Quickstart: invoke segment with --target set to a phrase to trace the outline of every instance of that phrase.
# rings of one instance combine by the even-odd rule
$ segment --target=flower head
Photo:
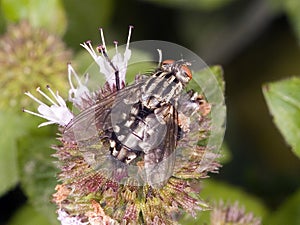
[[[120,90],[125,87],[125,78],[127,67],[131,54],[129,44],[132,28],[130,27],[124,55],[120,53],[115,42],[115,55],[110,59],[108,55],[102,28],[100,30],[103,44],[98,48],[100,55],[95,51],[90,42],[81,44],[91,55],[99,67],[100,74],[106,77],[107,85],[94,92],[87,88],[88,76],[83,83],[69,63],[68,68],[69,80],[71,88],[69,92],[69,99],[81,112],[77,115],[73,115],[67,108],[65,103],[58,94],[53,92],[48,88],[53,100],[38,89],[39,93],[53,105],[49,106],[43,103],[28,92],[26,94],[40,104],[38,108],[39,114],[26,111],[49,120],[39,126],[56,123],[62,126],[60,140],[62,145],[54,147],[57,152],[53,155],[58,159],[60,172],[58,176],[60,181],[52,200],[58,207],[59,220],[64,224],[89,224],[93,225],[102,224],[176,224],[176,219],[181,212],[185,211],[195,216],[197,211],[207,209],[208,205],[200,199],[198,189],[193,186],[191,181],[206,178],[209,172],[217,172],[220,165],[216,162],[207,158],[217,158],[216,153],[207,154],[207,145],[199,143],[199,140],[205,142],[209,135],[211,128],[210,123],[211,119],[210,114],[211,105],[202,96],[192,90],[178,99],[178,115],[175,109],[169,106],[155,112],[150,110],[142,112],[149,115],[142,119],[134,113],[137,107],[128,100],[130,118],[136,118],[144,130],[144,123],[150,125],[147,129],[156,138],[161,138],[152,130],[153,126],[159,127],[160,123],[164,123],[160,117],[156,116],[160,113],[164,116],[174,115],[174,123],[170,123],[173,130],[168,127],[168,136],[165,142],[152,152],[148,154],[149,150],[135,151],[131,150],[127,156],[125,148],[117,149],[116,131],[111,128],[122,129],[118,126],[114,126],[113,116],[116,120],[128,116],[118,110],[124,106],[124,102],[113,109],[114,100],[126,96],[126,93],[134,98],[135,92],[125,92],[131,89]],[[158,157],[163,151],[167,152],[176,147],[176,151],[164,155],[163,161]],[[133,140],[138,135],[133,132],[128,135]],[[143,143],[142,147],[147,147],[150,143]],[[121,154],[119,159],[114,155]],[[131,125],[124,125],[125,129]],[[77,86],[72,83],[77,82]],[[139,83],[134,87],[139,87]],[[163,175],[168,172],[168,176]],[[157,178],[160,182],[155,182]]]
[[[65,74],[66,69],[65,66],[66,62],[70,60],[71,53],[65,46],[61,39],[43,29],[33,28],[27,21],[22,21],[21,23],[9,26],[6,33],[0,38],[0,87],[1,91],[0,108],[8,108],[24,106],[28,107],[31,105],[31,101],[23,97],[24,91],[31,91],[38,86],[44,86],[48,84],[55,84],[58,89],[63,90],[67,83],[67,80]]]

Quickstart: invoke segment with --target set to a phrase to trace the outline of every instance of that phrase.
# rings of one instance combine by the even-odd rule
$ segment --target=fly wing
[[[93,169],[105,174],[107,178],[115,181],[119,181],[127,177],[127,169],[128,166],[112,157],[110,153],[110,140],[112,136],[114,123],[114,117],[121,117],[122,111],[118,111],[118,106],[123,105],[125,99],[132,101],[133,103],[130,102],[130,106],[135,102],[139,101],[141,97],[139,93],[143,83],[140,82],[135,84],[128,86],[123,89],[113,93],[105,98],[99,100],[99,102],[89,108],[84,110],[76,116],[74,118],[65,128],[62,135],[63,141],[76,143],[85,160]]]
[[[114,93],[102,99],[96,104],[80,113],[68,124],[63,132],[63,141],[75,142],[80,145],[80,142],[89,140],[95,138],[99,136],[99,134],[103,133],[111,127],[110,121],[109,117],[111,108],[114,103],[116,98],[115,99],[116,94]]]
[[[151,186],[155,188],[159,188],[163,186],[172,175],[175,162],[175,149],[177,144],[178,124],[177,122],[178,116],[177,112],[173,105],[167,104],[160,108],[155,112],[158,119],[159,120],[163,119],[166,124],[166,133],[164,139],[159,146],[151,150],[144,155],[144,164],[146,176],[147,183],[151,185]]]
[[[105,137],[108,132],[112,132],[112,120],[115,118],[111,118],[111,113],[113,109],[120,105],[127,99],[131,101],[130,104],[133,104],[139,101],[141,97],[141,87],[143,84],[143,82],[139,82],[132,85],[128,86],[121,90],[113,93],[99,100],[99,102],[89,108],[84,110],[76,116],[74,118],[65,128],[63,132],[63,141],[73,142],[75,141],[78,145],[82,141],[86,141],[101,136]],[[121,116],[119,112],[117,117]]]

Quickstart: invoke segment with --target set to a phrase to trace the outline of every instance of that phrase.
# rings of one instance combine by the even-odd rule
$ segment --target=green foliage
[[[38,27],[43,27],[54,33],[62,35],[65,31],[67,26],[66,16],[60,0],[43,1],[37,0],[1,0],[2,8],[6,20],[10,22],[17,22],[23,19],[28,20],[31,25]]]
[[[24,206],[18,210],[14,216],[8,224],[9,225],[21,225],[19,224],[26,225],[52,225],[47,218],[43,215],[37,212],[33,207],[29,205],[26,205]]]
[[[295,154],[300,158],[300,90],[300,78],[294,77],[289,79],[264,85],[263,90],[264,95],[268,106],[270,111],[274,118],[274,122],[282,134],[286,141],[292,148]]]
[[[4,194],[7,191],[15,186],[19,180],[18,168],[17,155],[17,141],[19,137],[23,135],[26,131],[26,127],[28,127],[30,121],[24,121],[21,115],[21,109],[19,114],[9,111],[0,111],[0,130],[2,131],[2,135],[0,135],[0,192],[0,196]]]
[[[55,159],[51,155],[55,152],[49,147],[55,143],[55,132],[53,132],[53,127],[44,127],[39,129],[37,128],[27,131],[28,133],[20,139],[19,143],[18,154],[19,158],[18,158],[20,170],[19,169],[21,185],[34,208],[48,218],[53,224],[57,223],[55,212],[55,205],[51,203],[51,197],[54,192],[55,187],[57,183],[56,177],[57,169],[54,163]]]
[[[99,41],[99,35],[97,31],[99,26],[104,27],[108,24],[111,18],[113,12],[114,6],[114,1],[108,0],[90,0],[87,2],[83,2],[79,0],[62,0],[67,13],[67,17],[68,23],[67,31],[65,37],[66,42],[71,46],[75,48],[80,49],[79,43],[89,40],[95,40]]]
[[[240,204],[245,206],[246,211],[250,211],[254,213],[255,215],[260,217],[264,217],[268,212],[267,208],[264,205],[259,198],[253,196],[240,188],[231,185],[226,183],[210,179],[208,179],[203,182],[203,189],[200,193],[203,199],[209,200],[209,202],[212,202],[222,200],[225,202],[229,202],[233,203],[237,200]]]
[[[300,13],[299,15],[300,7],[300,1],[296,0],[285,0],[287,1],[283,1],[286,9],[286,12],[291,22],[293,28],[298,38],[299,43],[300,45]]]
[[[207,84],[212,85],[215,87],[211,89],[218,88],[220,88],[222,93],[224,94],[225,90],[225,84],[223,74],[224,76],[222,67],[218,65],[214,65],[214,66],[207,67],[202,70],[198,71],[193,73],[193,78],[190,82],[188,86],[189,89],[192,89],[201,92],[199,85],[200,84],[207,82]],[[214,85],[216,82],[220,85],[217,87]],[[209,83],[208,78],[210,78],[210,82]]]
[[[147,1],[163,5],[171,7],[186,8],[194,9],[209,10],[215,10],[225,6],[235,0],[186,0],[161,0],[147,0]]]
[[[0,34],[4,33],[5,31],[5,20],[2,10],[1,2],[0,4]]]
[[[221,156],[220,159],[220,163],[223,165],[230,162],[232,158],[232,155],[228,146],[225,142],[223,142],[220,152]]]
[[[292,224],[300,224],[300,190],[299,190],[291,196],[280,206],[276,212],[271,214],[264,222],[266,222],[263,224],[272,225]]]
[[[298,39],[299,45],[300,43],[300,13],[299,15],[300,7],[300,1],[296,0],[270,0],[270,4],[271,2],[277,9],[277,11],[284,11],[284,12],[287,16]]]
[[[218,65],[214,65],[216,66],[211,66],[210,69],[214,75],[215,75],[218,82],[219,86],[221,89],[224,95],[225,93],[225,88],[224,73],[222,66]]]

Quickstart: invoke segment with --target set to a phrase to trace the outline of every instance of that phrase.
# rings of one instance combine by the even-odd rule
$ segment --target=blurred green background
[[[226,84],[227,126],[225,138],[228,150],[228,159],[218,174],[212,176],[217,185],[223,184],[225,189],[217,190],[215,185],[207,182],[204,197],[217,196],[226,198],[229,187],[235,187],[234,191],[242,193],[261,205],[265,212],[258,213],[254,206],[249,208],[259,216],[263,216],[266,224],[284,224],[271,219],[270,215],[283,216],[296,218],[285,224],[300,224],[300,204],[298,191],[300,187],[300,161],[285,142],[272,120],[262,93],[262,84],[300,74],[300,1],[294,0],[159,0],[122,1],[118,0],[65,0],[33,1],[1,0],[0,23],[0,30],[3,35],[6,31],[7,25],[25,18],[35,27],[42,27],[60,36],[74,55],[71,61],[80,64],[78,58],[82,50],[79,44],[89,39],[96,43],[100,42],[98,28],[103,27],[105,31],[106,41],[110,43],[114,40],[118,40],[120,44],[125,43],[128,25],[135,25],[132,41],[155,39],[173,42],[188,48],[197,54],[209,65],[221,65],[224,70],[224,77]],[[29,221],[28,224],[47,224],[46,219],[29,206],[31,193],[20,171],[19,177],[3,191],[0,201],[0,224],[15,224],[28,219],[28,215],[34,214],[37,221]],[[55,129],[41,128],[35,133],[44,132],[45,139],[55,133]],[[24,143],[18,139],[17,143],[23,143],[20,148],[30,148],[38,143],[28,141]],[[236,199],[228,199],[232,201],[238,200],[242,204],[246,198],[236,194]],[[49,146],[50,142],[46,140],[42,146]],[[11,151],[7,147],[6,150],[2,144],[2,151]],[[23,123],[16,123],[15,127],[20,127]],[[55,176],[55,168],[49,176]],[[2,119],[3,130],[8,128],[4,124]],[[21,162],[25,157],[18,156]],[[28,122],[32,117],[25,117]],[[8,171],[12,168],[1,168]],[[46,154],[54,153],[49,150]],[[0,76],[4,76],[2,70]]]

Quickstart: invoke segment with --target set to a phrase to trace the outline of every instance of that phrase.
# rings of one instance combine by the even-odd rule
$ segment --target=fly
[[[175,154],[174,153],[181,130],[180,124],[178,122],[178,113],[177,109],[179,100],[182,92],[192,78],[192,74],[189,68],[190,64],[182,60],[177,61],[173,60],[168,60],[162,61],[156,70],[149,76],[132,85],[122,88],[119,82],[118,74],[119,72],[109,59],[103,48],[101,51],[112,67],[115,71],[116,81],[116,90],[109,95],[101,99],[93,106],[83,111],[73,119],[63,132],[63,139],[67,141],[70,139],[76,140],[77,144],[82,150],[87,159],[95,168],[99,168],[102,164],[107,162],[102,158],[109,154],[113,159],[127,165],[138,165],[138,162],[142,162],[145,172],[145,178],[150,185],[154,187],[160,187],[171,175],[175,160]]]

